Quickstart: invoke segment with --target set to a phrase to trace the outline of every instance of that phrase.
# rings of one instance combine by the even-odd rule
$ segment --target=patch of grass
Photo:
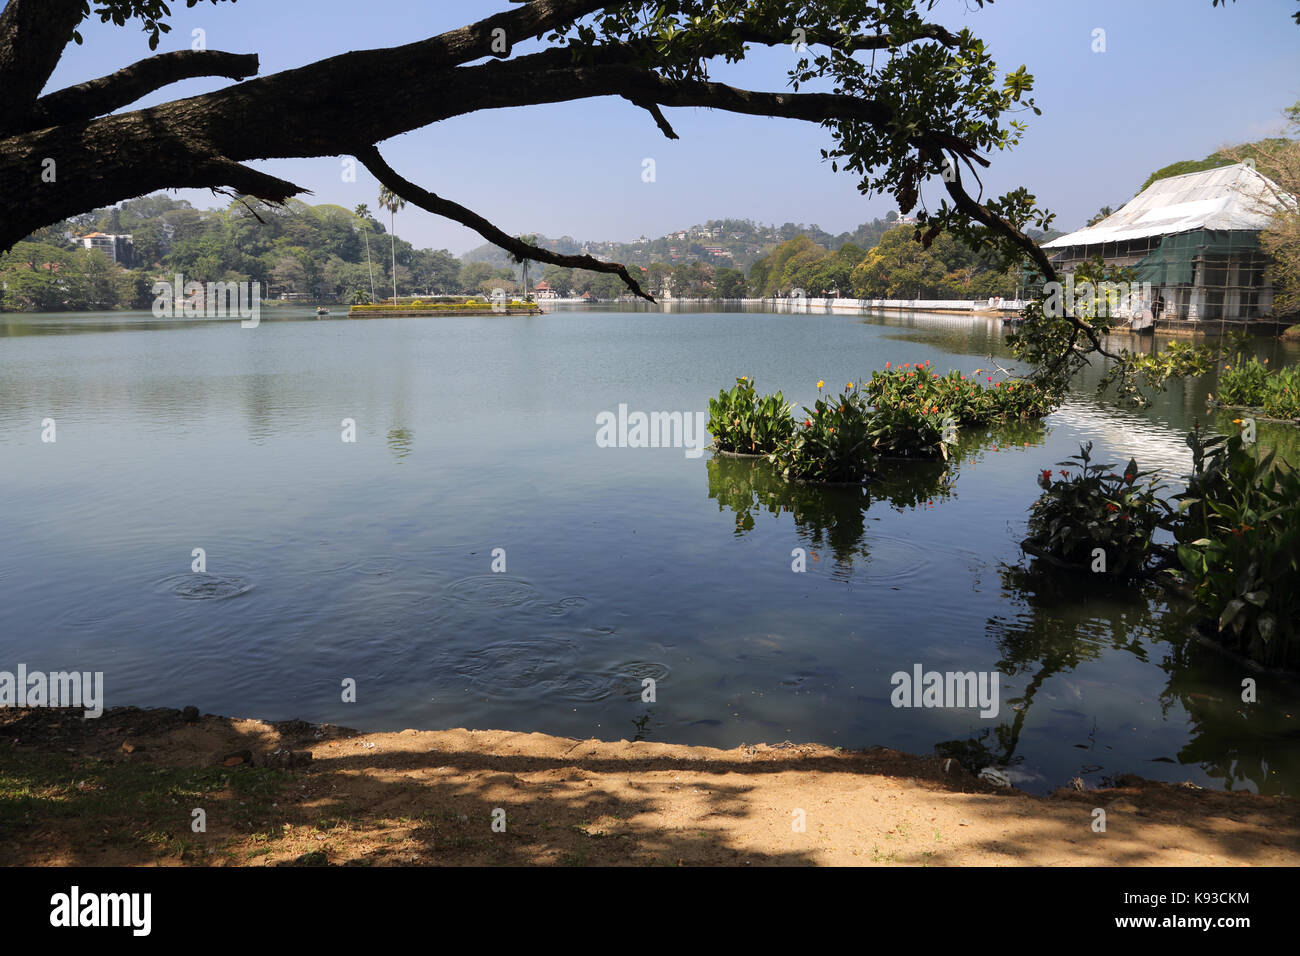
[[[240,769],[160,767],[143,763],[108,763],[74,755],[25,752],[0,744],[0,843],[17,843],[20,833],[36,826],[71,832],[69,838],[79,840],[78,831],[91,830],[95,840],[124,845],[146,845],[164,854],[179,853],[183,859],[206,859],[206,849],[196,842],[190,827],[193,808],[206,809],[210,827],[216,815],[237,829],[252,830],[255,823],[270,814],[291,776],[284,771],[255,768]]]

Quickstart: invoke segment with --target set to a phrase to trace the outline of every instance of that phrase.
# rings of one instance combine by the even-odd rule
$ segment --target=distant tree
[[[371,302],[375,301],[375,292],[372,266],[368,241],[370,211],[367,204],[361,203],[355,207],[354,214],[360,222],[363,236],[364,236],[367,259],[367,265],[369,272],[371,295]]]
[[[1092,226],[1114,214],[1114,210],[1109,206],[1103,206],[1100,210],[1089,219],[1086,225]]]
[[[390,241],[393,285],[393,297],[394,305],[397,305],[397,266],[395,236],[395,214],[406,206],[406,200],[385,185],[380,190],[378,202],[381,207],[387,209],[390,213]]]

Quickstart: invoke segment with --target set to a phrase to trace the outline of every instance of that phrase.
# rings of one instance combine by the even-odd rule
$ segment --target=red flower
[[[890,362],[886,362],[885,367],[886,370],[888,370],[892,367]]]
[[[1117,506],[1112,503],[1107,503],[1107,510],[1112,513],[1118,511]]]

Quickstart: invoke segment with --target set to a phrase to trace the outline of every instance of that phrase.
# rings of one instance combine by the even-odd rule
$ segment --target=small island
[[[435,300],[390,300],[377,304],[360,304],[351,306],[348,314],[350,318],[433,317],[464,316],[515,315],[542,315],[542,309],[534,302],[517,300],[485,300],[472,297],[440,297]]]

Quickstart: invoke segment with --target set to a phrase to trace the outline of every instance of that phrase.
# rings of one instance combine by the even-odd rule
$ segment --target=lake
[[[1028,578],[1019,546],[1038,474],[1093,440],[1098,461],[1137,461],[1175,479],[1191,467],[1184,436],[1195,418],[1231,427],[1203,409],[1213,381],[1175,383],[1147,409],[1133,412],[1096,399],[1089,369],[1073,398],[1043,423],[966,436],[948,480],[928,466],[899,466],[866,491],[785,486],[764,463],[672,448],[598,447],[596,417],[607,411],[698,411],[741,374],[801,405],[813,402],[819,378],[838,388],[891,360],[966,370],[1011,364],[995,322],[958,316],[805,315],[690,307],[688,311],[558,311],[539,318],[317,319],[309,308],[267,309],[253,330],[228,321],[159,320],[147,313],[0,315],[0,669],[104,671],[107,705],[186,706],[225,715],[334,722],[363,730],[486,728],[722,746],[790,740],[960,756],[973,766],[1004,764],[1020,787],[1039,793],[1081,777],[1092,786],[1123,773],[1275,794],[1300,791],[1300,700],[1294,680],[1251,674],[1187,635],[1186,612],[1168,607],[1158,590],[1097,594],[1081,582]],[[1000,672],[1000,712],[990,719],[969,708],[894,708],[891,674],[924,670]],[[1241,680],[1257,676],[1259,702],[1241,703]],[[1297,357],[1270,341],[1259,346],[1275,363]],[[43,420],[55,419],[57,441],[42,442]],[[807,572],[792,572],[795,548],[806,554]],[[355,681],[356,701],[344,702],[343,681]],[[207,571],[190,570],[201,547]]]

